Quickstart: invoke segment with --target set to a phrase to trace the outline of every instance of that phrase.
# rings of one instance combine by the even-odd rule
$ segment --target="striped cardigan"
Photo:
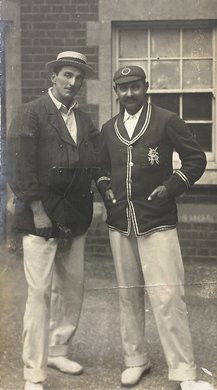
[[[101,149],[100,154],[101,162],[108,171],[110,175],[99,178],[98,183],[99,188],[106,181],[113,191],[116,199],[116,204],[106,204],[107,212],[107,222],[110,227],[128,236],[132,225],[137,236],[175,227],[177,223],[177,210],[175,198],[184,192],[202,176],[206,166],[206,158],[195,138],[183,120],[174,113],[148,103],[143,109],[132,137],[130,140],[123,123],[123,112],[116,116],[103,125],[101,133]],[[149,201],[148,197],[155,188],[164,184],[169,194],[164,198],[159,198]],[[180,168],[174,172],[172,164],[173,149],[178,153],[180,160]]]

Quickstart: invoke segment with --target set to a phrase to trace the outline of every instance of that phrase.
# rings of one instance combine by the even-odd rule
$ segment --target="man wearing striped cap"
[[[101,160],[104,166],[110,173],[107,178],[102,176],[98,181],[99,188],[107,179],[108,190],[104,194],[111,247],[115,265],[120,298],[121,334],[126,368],[121,377],[122,385],[128,387],[135,386],[151,366],[149,353],[145,337],[145,320],[144,287],[148,293],[154,313],[169,372],[169,380],[177,381],[182,390],[195,390],[200,388],[195,380],[196,370],[184,296],[184,275],[182,258],[176,229],[177,221],[177,210],[175,198],[184,192],[198,180],[205,170],[206,158],[195,138],[183,120],[174,113],[149,103],[147,97],[148,84],[144,70],[134,64],[118,69],[114,76],[114,88],[121,106],[120,113],[103,125],[101,135]],[[181,168],[173,172],[172,160],[173,149],[178,152],[181,162]]]

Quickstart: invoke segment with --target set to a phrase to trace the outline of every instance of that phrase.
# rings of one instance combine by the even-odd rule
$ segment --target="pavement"
[[[111,257],[86,257],[85,268],[85,292],[82,312],[78,329],[74,338],[71,354],[72,358],[84,366],[84,373],[80,376],[72,376],[64,374],[50,368],[44,390],[116,390],[121,389],[120,376],[124,366],[120,337],[118,292],[113,263]],[[26,283],[24,277],[22,255],[9,249],[3,244],[0,248],[0,390],[22,390],[24,385],[22,373],[23,368],[21,355],[22,351],[22,324],[26,295]],[[185,263],[186,284],[185,289],[196,362],[198,367],[198,380],[207,381],[217,389],[217,258],[215,262],[191,262]],[[146,332],[151,354],[152,368],[149,374],[141,380],[140,384],[132,389],[136,390],[176,390],[176,384],[167,380],[167,368],[150,304],[146,293]]]

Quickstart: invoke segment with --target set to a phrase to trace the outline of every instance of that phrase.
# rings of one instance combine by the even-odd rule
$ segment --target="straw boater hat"
[[[88,65],[87,64],[87,59],[85,55],[81,53],[72,51],[64,51],[66,52],[62,52],[57,55],[57,59],[49,62],[46,65],[46,67],[49,72],[53,72],[56,67],[61,66],[70,66],[70,65],[82,70],[85,74],[86,78],[92,76],[94,72],[92,68]]]

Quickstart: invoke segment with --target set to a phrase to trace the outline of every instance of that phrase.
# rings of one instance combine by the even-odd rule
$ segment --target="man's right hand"
[[[116,203],[116,200],[113,192],[112,189],[109,189],[105,191],[105,200],[106,202],[110,202],[114,204]]]
[[[40,200],[38,201],[32,201],[30,205],[31,209],[32,209],[34,222],[36,232],[38,236],[44,237],[46,241],[52,236],[52,232],[53,228],[52,223],[50,219],[47,215],[44,209],[42,202]]]

